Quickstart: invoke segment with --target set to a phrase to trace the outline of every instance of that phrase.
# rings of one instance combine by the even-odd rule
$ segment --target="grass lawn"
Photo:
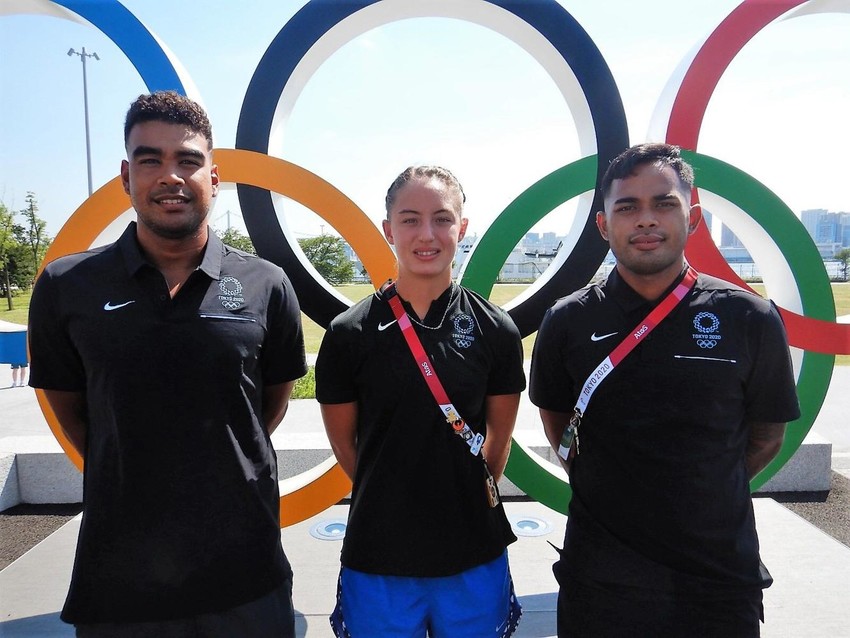
[[[9,312],[6,300],[0,298],[0,320],[26,325],[31,292],[23,292],[13,298],[13,310]],[[317,353],[325,330],[302,314],[305,336],[305,348],[308,353]],[[525,284],[495,284],[490,299],[499,305],[504,305],[524,291],[529,286]],[[850,283],[833,283],[832,290],[835,301],[837,316],[850,314]],[[369,284],[338,286],[338,291],[352,301],[357,301],[372,293],[373,289]],[[525,356],[530,358],[536,333],[534,333],[523,340]],[[836,357],[836,365],[850,365],[850,355],[840,355]],[[764,295],[764,285],[754,284],[753,289]]]
[[[31,291],[26,291],[13,295],[12,299],[13,309],[8,310],[8,302],[6,298],[0,298],[0,320],[20,324],[26,324],[31,295]]]

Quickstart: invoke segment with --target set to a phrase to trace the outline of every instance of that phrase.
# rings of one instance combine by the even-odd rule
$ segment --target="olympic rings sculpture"
[[[404,18],[452,17],[484,25],[512,39],[543,64],[561,91],[578,125],[582,158],[548,174],[516,197],[488,229],[467,260],[460,283],[488,295],[503,262],[524,232],[560,204],[580,195],[588,206],[569,233],[567,244],[539,282],[509,311],[524,335],[533,333],[552,301],[588,283],[608,251],[595,229],[592,213],[602,207],[596,187],[601,168],[629,143],[624,111],[616,84],[598,48],[574,18],[554,0],[469,0],[432,4],[386,0],[357,0],[343,3],[309,1],[275,36],[252,77],[239,118],[235,149],[216,149],[222,181],[236,183],[247,228],[258,253],[287,270],[306,313],[323,327],[347,305],[325,282],[317,281],[294,242],[280,226],[270,192],[278,192],[304,204],[332,224],[357,252],[375,284],[384,281],[395,270],[391,251],[366,215],[331,185],[298,166],[269,156],[300,90],[316,68],[345,42],[373,27]],[[657,107],[655,120],[664,128],[655,137],[680,145],[695,168],[698,198],[717,198],[721,209],[746,221],[757,258],[763,257],[793,292],[781,309],[792,345],[803,350],[798,379],[802,417],[790,425],[780,456],[752,482],[754,490],[772,476],[798,448],[823,404],[836,354],[850,354],[850,326],[836,324],[829,282],[816,248],[795,215],[767,188],[734,167],[696,152],[700,126],[711,94],[729,63],[754,35],[778,18],[837,10],[816,0],[745,0],[719,25],[694,56],[684,76],[672,78]],[[116,43],[137,69],[149,90],[173,89],[199,100],[198,92],[185,72],[148,29],[116,0],[31,0],[30,6],[39,12],[92,24]],[[331,458],[310,471],[282,482],[281,525],[289,525],[317,514],[345,496],[351,484]],[[112,220],[130,207],[117,177],[98,190],[73,214],[57,236],[45,261],[88,247]],[[556,510],[565,513],[570,493],[562,471],[514,442],[505,474],[529,495]],[[697,269],[746,286],[725,262],[705,229],[694,234],[688,245],[688,259]],[[78,467],[83,465],[63,435],[41,391],[38,398],[53,433]]]

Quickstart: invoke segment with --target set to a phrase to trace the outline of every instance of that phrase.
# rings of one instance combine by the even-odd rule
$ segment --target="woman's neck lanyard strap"
[[[685,277],[626,337],[595,369],[588,377],[583,386],[575,406],[573,415],[563,434],[559,447],[558,456],[567,461],[574,440],[577,454],[579,450],[578,427],[592,395],[602,382],[629,353],[653,331],[657,326],[681,301],[694,286],[698,276],[697,271],[689,265]]]
[[[404,309],[398,295],[394,282],[383,290],[383,296],[388,302],[396,318],[403,335],[421,373],[445,418],[455,433],[459,435],[469,447],[471,453],[475,456],[479,454],[484,441],[484,435],[472,431],[459,414],[451,402],[431,363],[411,322],[410,318]]]

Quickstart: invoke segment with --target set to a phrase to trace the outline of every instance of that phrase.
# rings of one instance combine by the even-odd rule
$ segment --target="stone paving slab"
[[[771,499],[756,498],[755,507],[763,558],[775,579],[774,585],[765,592],[765,623],[762,630],[762,638],[850,638],[850,550]],[[73,636],[73,629],[58,619],[69,581],[79,521],[78,516],[32,550],[0,572],[0,638]],[[557,587],[550,568],[556,554],[547,541],[560,545],[567,518],[536,502],[508,502],[506,506],[509,518],[538,520],[549,532],[542,535],[522,537],[509,548],[510,562],[517,592],[525,611],[516,638],[547,638],[555,635]],[[319,540],[309,533],[314,527],[345,518],[348,506],[337,505],[312,518],[283,530],[283,543],[295,571],[293,596],[297,611],[297,636],[309,638],[329,638],[333,636],[326,619],[333,606],[341,544],[339,540]]]

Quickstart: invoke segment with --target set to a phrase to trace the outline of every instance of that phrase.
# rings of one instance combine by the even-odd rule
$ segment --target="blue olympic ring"
[[[181,77],[174,63],[150,31],[129,10],[116,0],[100,0],[96,3],[89,0],[51,0],[56,4],[69,10],[88,21],[113,41],[127,57],[139,73],[150,93],[159,90],[173,90],[187,96],[186,85],[193,89],[189,95],[196,99],[197,92],[187,76]]]

